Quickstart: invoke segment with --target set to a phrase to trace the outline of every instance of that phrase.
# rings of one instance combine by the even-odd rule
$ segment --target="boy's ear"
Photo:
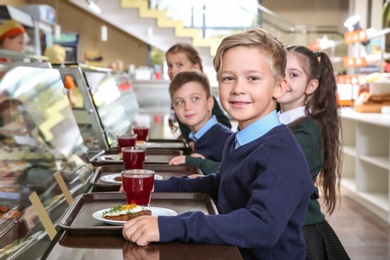
[[[274,96],[273,94],[274,99],[278,99],[278,98],[282,97],[287,90],[287,82],[286,78],[283,78],[276,86],[274,92]]]
[[[208,98],[207,104],[208,102],[208,110],[211,114],[211,112],[214,106],[214,99],[212,95]]]
[[[310,79],[308,86],[306,87],[305,94],[308,95],[312,94],[318,87],[319,83],[317,79],[312,79],[311,81]]]
[[[197,63],[193,65],[192,68],[192,69],[196,70],[200,70],[200,65],[201,64]]]

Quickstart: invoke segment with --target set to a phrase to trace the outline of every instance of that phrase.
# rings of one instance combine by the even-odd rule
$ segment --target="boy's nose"
[[[244,84],[241,83],[237,80],[233,85],[232,92],[236,94],[241,94],[245,92],[245,88]]]
[[[191,103],[189,102],[185,102],[185,108],[186,110],[190,110],[192,107]]]

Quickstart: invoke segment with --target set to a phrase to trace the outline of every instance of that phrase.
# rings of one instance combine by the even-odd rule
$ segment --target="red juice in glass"
[[[136,144],[137,139],[137,135],[135,134],[124,134],[117,136],[118,145],[118,149],[121,150],[122,147],[128,147],[135,146]]]
[[[133,129],[134,134],[137,134],[137,140],[144,141],[146,142],[148,139],[148,134],[149,128],[144,126],[134,126]]]
[[[134,146],[132,147],[123,147],[121,150],[123,159],[124,167],[126,170],[131,169],[143,169],[144,162],[145,160],[146,152],[145,148],[143,148]]]
[[[126,193],[127,204],[133,203],[144,206],[149,206],[150,202],[151,194],[153,188],[154,182],[154,171],[152,170],[141,169],[135,170],[126,170],[122,171],[122,177],[123,187]]]

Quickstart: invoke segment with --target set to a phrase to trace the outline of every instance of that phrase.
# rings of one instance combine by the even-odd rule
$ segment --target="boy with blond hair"
[[[186,242],[234,245],[238,247],[244,259],[305,259],[306,248],[302,232],[310,196],[313,191],[313,184],[303,151],[288,127],[280,123],[276,110],[276,99],[284,94],[287,86],[285,77],[286,51],[280,42],[263,29],[251,29],[223,39],[213,60],[217,75],[221,103],[226,112],[238,122],[238,130],[228,140],[225,146],[220,172],[193,179],[187,178],[172,178],[167,181],[155,181],[155,191],[160,192],[176,191],[183,192],[201,192],[209,194],[216,202],[220,215],[206,215],[201,212],[188,212],[177,216],[141,217],[133,219],[124,225],[123,237],[140,245],[146,245],[150,242],[166,242],[176,240]]]

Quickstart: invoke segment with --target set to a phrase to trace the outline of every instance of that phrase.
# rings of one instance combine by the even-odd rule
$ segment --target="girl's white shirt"
[[[279,119],[281,123],[287,125],[294,121],[298,119],[306,116],[305,111],[305,106],[302,106],[282,113],[278,112]]]

